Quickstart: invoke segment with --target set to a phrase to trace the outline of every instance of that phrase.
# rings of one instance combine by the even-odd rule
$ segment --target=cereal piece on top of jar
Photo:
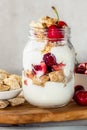
[[[52,25],[56,25],[56,24],[58,20],[54,18],[48,17],[50,16],[46,16],[42,18],[39,20],[40,22],[46,24],[47,28],[48,27]]]
[[[63,70],[61,70],[52,72],[49,73],[50,81],[55,82],[64,82],[65,78]]]
[[[29,27],[38,28],[41,29],[39,28],[43,29],[44,27],[42,23],[38,22],[37,23],[33,21],[32,21],[30,25],[31,26]]]

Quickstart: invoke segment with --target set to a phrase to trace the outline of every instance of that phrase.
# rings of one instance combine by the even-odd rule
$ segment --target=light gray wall
[[[58,8],[60,16],[60,18],[66,21],[70,25],[72,33],[71,36],[71,40],[78,54],[78,58],[79,62],[86,61],[87,61],[87,17],[87,0],[0,0],[0,68],[7,70],[7,71],[21,73],[22,69],[22,55],[23,49],[28,39],[28,34],[29,24],[31,20],[34,20],[45,15],[49,15],[55,17],[55,15],[51,9],[51,6],[54,5]]]

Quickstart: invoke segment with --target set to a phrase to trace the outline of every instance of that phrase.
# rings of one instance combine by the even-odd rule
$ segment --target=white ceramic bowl
[[[13,90],[0,92],[0,98],[1,100],[5,100],[10,99],[16,97],[19,93],[20,95],[20,93],[22,90],[22,88],[14,90]]]

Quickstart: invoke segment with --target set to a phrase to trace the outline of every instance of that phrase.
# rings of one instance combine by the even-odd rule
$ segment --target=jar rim
[[[30,25],[29,30],[39,29],[40,30],[44,30],[45,31],[46,30],[47,32],[48,28],[35,27],[31,27]],[[53,28],[50,30],[61,30],[62,31],[67,30],[71,30],[71,28],[67,26],[68,27],[59,28],[53,29]]]
[[[70,38],[70,32],[71,28],[69,27],[60,28],[56,29],[52,29],[50,30],[53,34],[55,30],[57,34],[58,33],[60,33],[57,35],[61,34],[59,35],[63,34],[61,38],[60,36],[56,38],[55,37],[51,38],[52,37],[48,37],[48,28],[32,27],[30,27],[29,33],[30,35],[29,36],[34,39],[37,38],[39,39],[40,38],[44,40],[45,39],[49,39],[47,40],[53,39],[54,42],[56,40],[54,39],[58,39],[62,41],[62,40],[66,39],[66,40]],[[57,31],[58,31],[59,32],[57,32]]]

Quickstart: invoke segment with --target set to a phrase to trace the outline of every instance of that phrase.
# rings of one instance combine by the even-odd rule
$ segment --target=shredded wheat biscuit
[[[18,82],[15,78],[11,77],[4,79],[4,84],[8,85],[9,87],[10,85],[10,90],[13,90],[21,88],[20,87],[19,83]]]
[[[0,73],[0,80],[2,80],[8,77],[8,75],[4,73]]]
[[[0,74],[3,73],[7,75],[9,75],[11,74],[6,71],[1,69],[0,70]]]
[[[64,82],[65,78],[63,70],[58,70],[60,71],[56,71],[49,73],[50,81],[55,82]]]
[[[0,92],[4,91],[8,91],[10,88],[10,86],[6,85],[4,85],[0,84]]]
[[[49,76],[48,75],[44,75],[38,78],[35,76],[34,77],[32,81],[34,85],[35,84],[40,86],[44,86],[44,85],[48,80],[49,82]]]
[[[21,76],[20,76],[13,74],[8,77],[13,78],[17,80],[20,86],[22,86]]]
[[[0,84],[3,84],[3,80],[0,79]]]
[[[22,97],[15,97],[17,98],[10,99],[8,100],[11,106],[16,106],[24,103],[25,101],[26,100]]]
[[[9,102],[5,100],[0,100],[0,109],[6,108],[9,104]]]
[[[38,21],[41,23],[43,23],[48,27],[51,25],[56,25],[56,24],[58,20],[50,17],[48,16],[46,16],[42,18]]]

